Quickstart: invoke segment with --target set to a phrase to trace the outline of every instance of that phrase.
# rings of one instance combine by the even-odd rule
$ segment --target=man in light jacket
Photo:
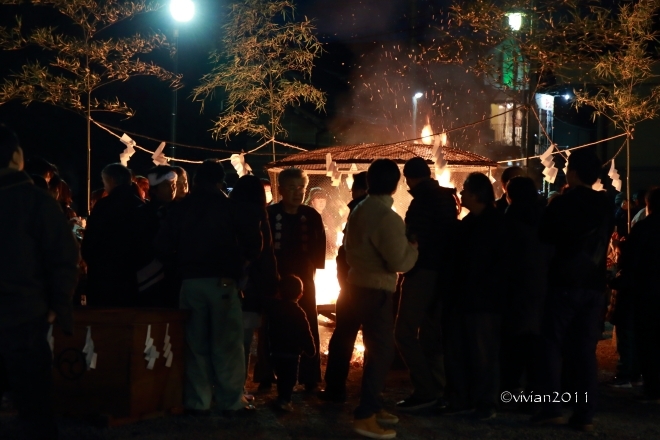
[[[349,270],[346,292],[354,306],[347,318],[361,323],[366,351],[361,390],[360,404],[355,411],[354,431],[369,438],[384,439],[395,438],[395,430],[381,428],[378,423],[393,424],[399,422],[397,417],[383,410],[379,397],[394,355],[394,344],[393,335],[394,325],[392,296],[396,289],[398,273],[406,272],[413,268],[418,257],[417,244],[408,242],[404,221],[392,210],[393,200],[392,196],[396,191],[401,175],[398,166],[392,160],[378,159],[370,165],[367,176],[369,194],[365,200],[358,205],[349,217],[344,242]]]

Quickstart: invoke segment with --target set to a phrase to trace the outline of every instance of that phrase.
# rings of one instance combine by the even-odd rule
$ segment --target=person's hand
[[[47,321],[49,324],[53,324],[57,316],[56,312],[52,310],[49,310],[48,313],[47,317]]]

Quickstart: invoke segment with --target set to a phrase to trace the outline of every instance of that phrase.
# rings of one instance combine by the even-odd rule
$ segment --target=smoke
[[[350,92],[341,98],[337,105],[336,117],[330,123],[330,130],[336,134],[338,143],[347,144],[365,142],[387,143],[419,138],[424,125],[430,124],[434,132],[453,129],[471,123],[481,121],[490,116],[490,103],[494,99],[493,92],[480,78],[466,70],[465,66],[436,64],[422,65],[415,62],[409,46],[402,43],[381,43],[367,48],[354,46],[356,52],[355,63],[351,66]],[[447,145],[472,151],[493,138],[487,121],[471,127],[449,133]],[[416,133],[413,133],[413,119],[414,97],[417,92],[423,94],[417,101]]]

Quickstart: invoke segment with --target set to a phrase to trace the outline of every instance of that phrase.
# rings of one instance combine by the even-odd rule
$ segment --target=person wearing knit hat
[[[443,395],[444,369],[436,360],[442,359],[441,346],[435,337],[424,337],[424,335],[440,335],[440,305],[437,294],[441,286],[451,275],[452,238],[455,234],[458,224],[458,207],[454,189],[441,187],[437,181],[431,178],[431,169],[424,158],[416,157],[407,161],[403,169],[403,173],[413,198],[405,215],[406,233],[409,241],[418,244],[419,256],[413,269],[405,274],[395,328],[395,338],[396,344],[409,370],[414,390],[410,396],[397,403],[397,409],[404,411],[415,411],[435,405]]]
[[[305,202],[305,204],[314,208],[319,214],[323,214],[327,204],[328,195],[321,187],[315,187],[310,189],[308,197]]]

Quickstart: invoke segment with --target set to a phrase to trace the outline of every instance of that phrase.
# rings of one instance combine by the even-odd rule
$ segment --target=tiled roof
[[[346,169],[352,164],[369,164],[375,159],[384,158],[393,160],[399,164],[403,164],[408,160],[417,156],[422,157],[432,164],[432,146],[423,144],[407,143],[386,144],[386,145],[372,143],[343,146],[329,147],[297,153],[266,165],[267,169],[289,167],[293,166],[308,170],[324,170],[327,152],[331,154],[332,160],[336,162],[340,169]],[[443,149],[445,158],[449,166],[497,167],[497,163],[483,156],[454,148],[444,147]]]

